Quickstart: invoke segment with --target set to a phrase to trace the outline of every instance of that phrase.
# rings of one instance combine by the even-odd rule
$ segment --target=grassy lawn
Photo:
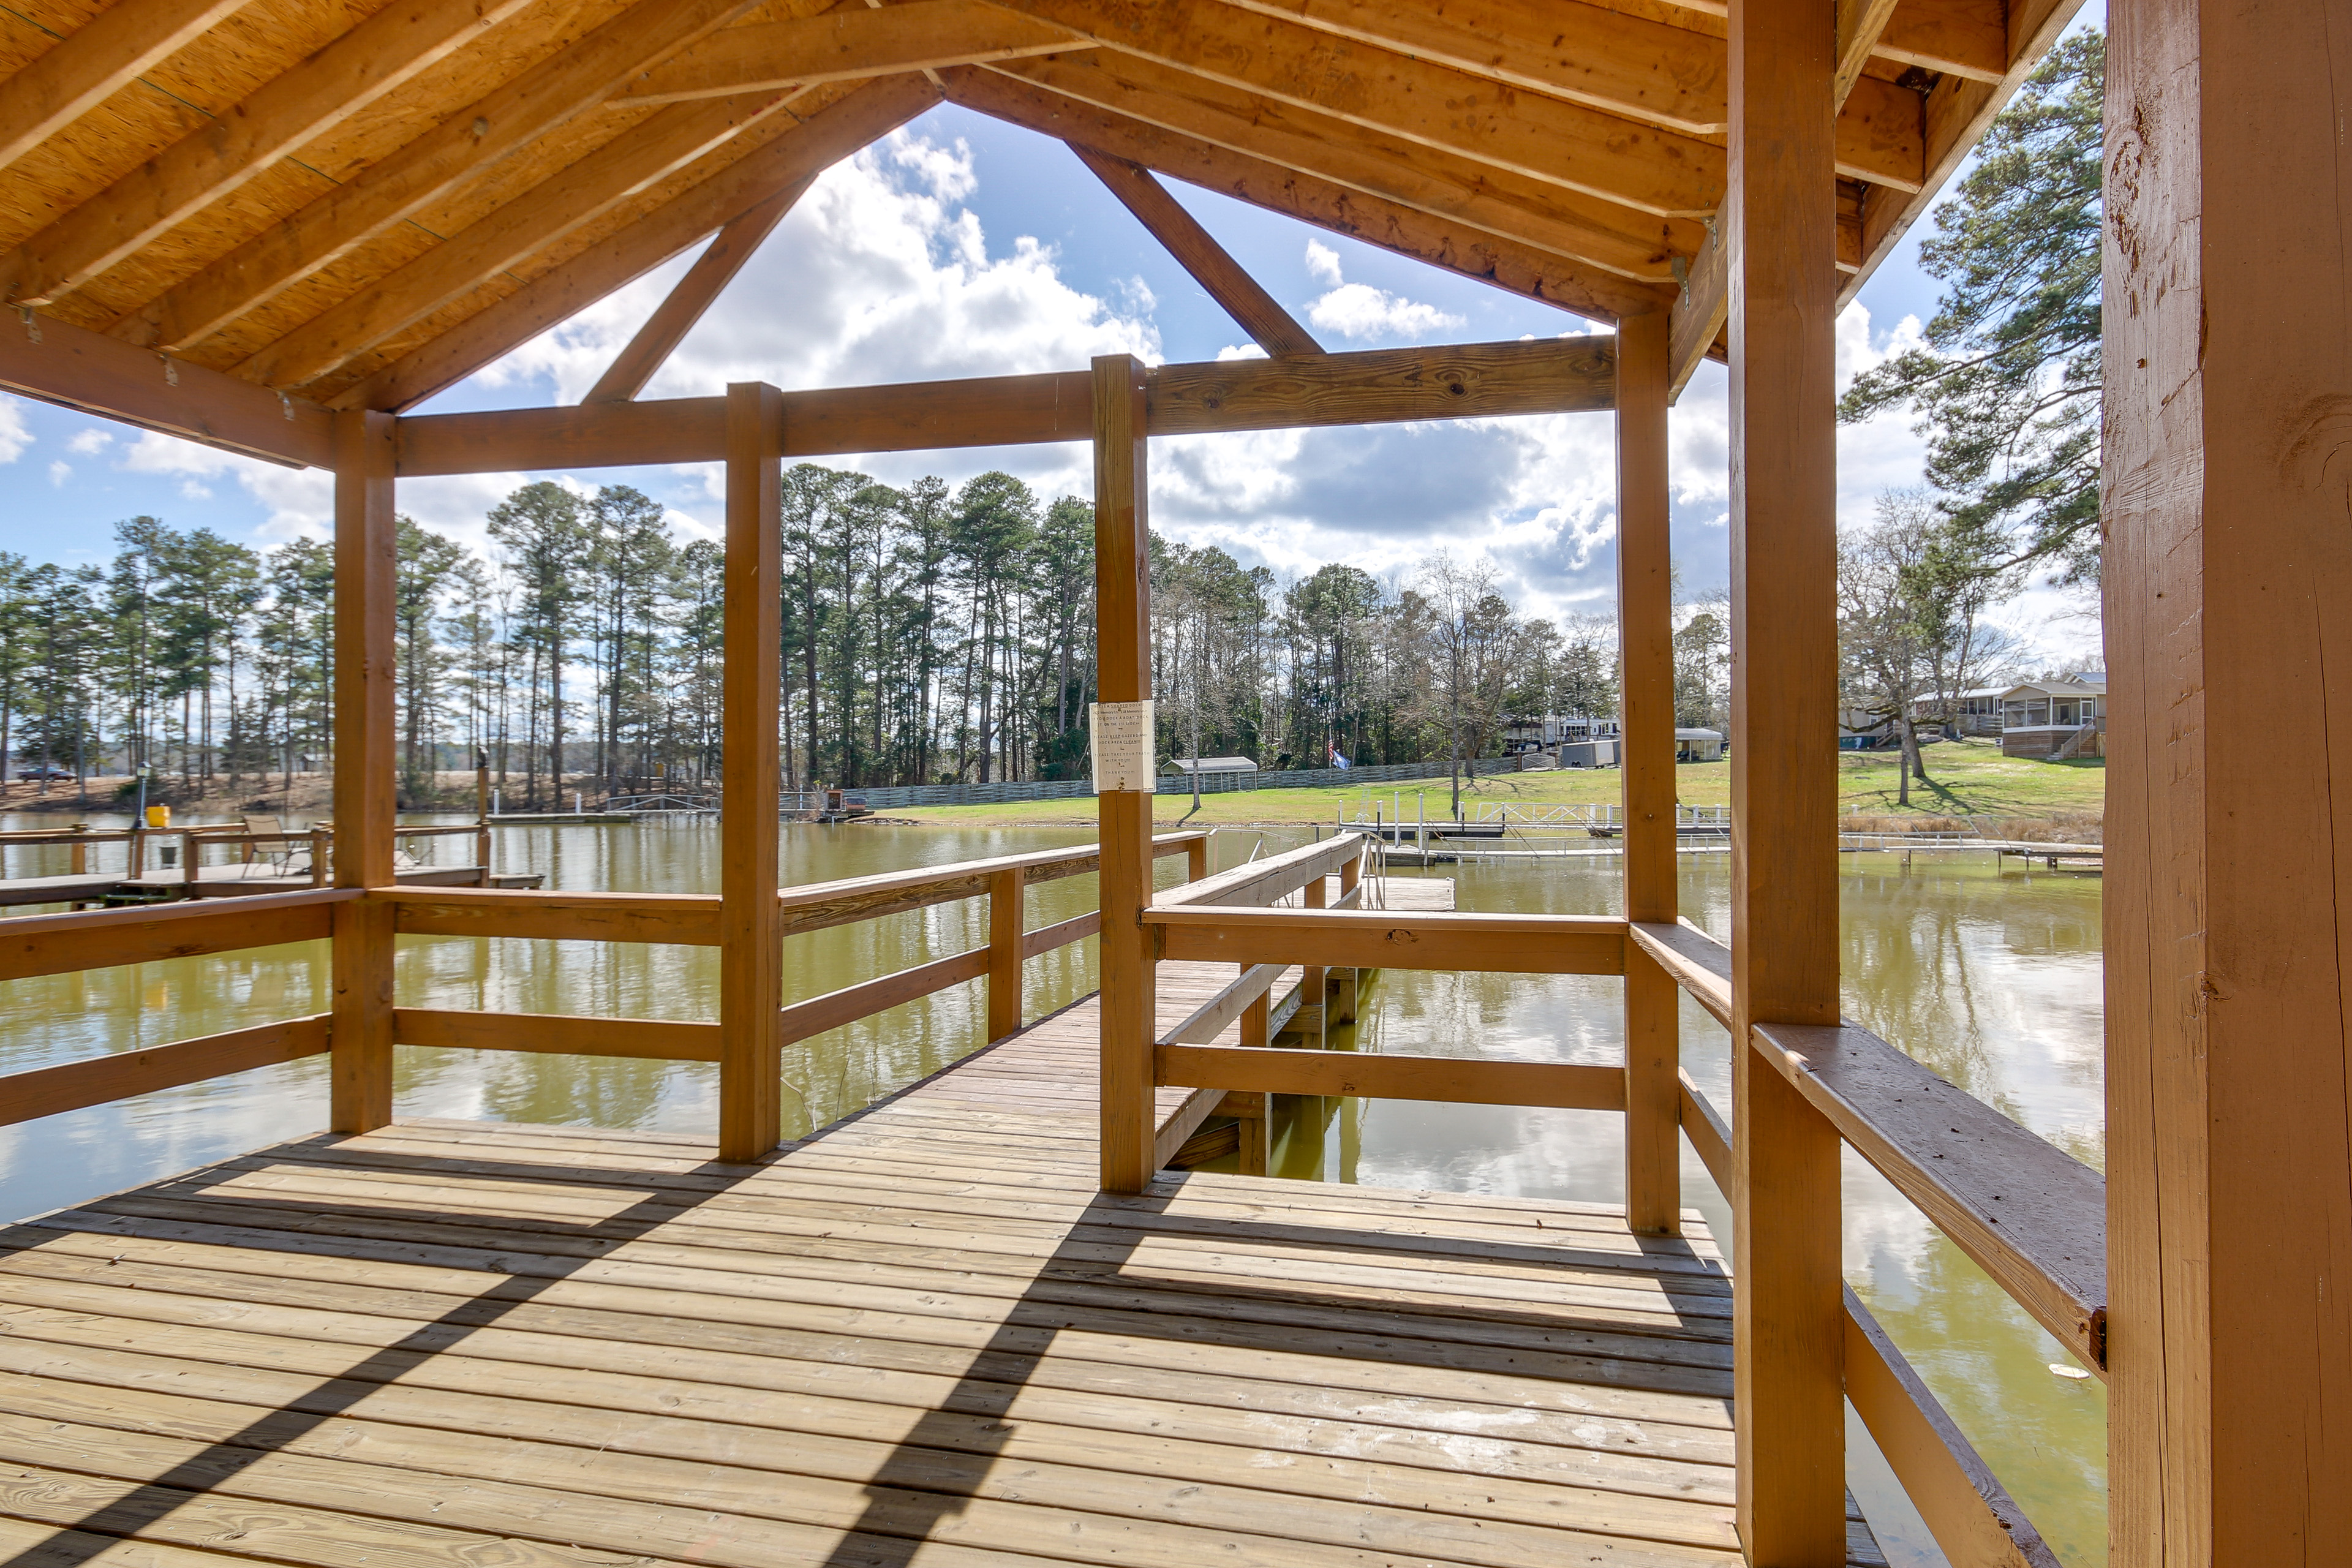
[[[1906,813],[1896,806],[1896,760],[1894,754],[1844,753],[1839,758],[1841,809],[1862,816],[1928,818],[1973,816],[2004,818],[2096,818],[2104,808],[2104,770],[2101,762],[2050,763],[2002,757],[1991,742],[1948,742],[1927,747],[1925,760],[1932,783],[1913,786],[1913,805]],[[1205,795],[1193,826],[1334,823],[1342,811],[1367,811],[1368,791],[1358,789],[1266,789]],[[1465,811],[1477,803],[1507,801],[1533,805],[1615,803],[1620,797],[1620,774],[1613,769],[1502,774],[1465,787]],[[1081,798],[998,805],[887,808],[880,816],[944,826],[1094,825],[1094,801]],[[1451,815],[1447,780],[1442,778],[1371,788],[1369,797],[1389,816],[1400,801],[1403,818],[1413,819],[1419,796],[1432,819]],[[1686,805],[1723,805],[1729,800],[1729,765],[1721,762],[1678,766],[1678,798]],[[1154,817],[1165,828],[1191,810],[1190,795],[1159,796]]]

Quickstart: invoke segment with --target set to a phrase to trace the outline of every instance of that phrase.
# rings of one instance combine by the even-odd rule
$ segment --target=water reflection
[[[1940,1073],[2096,1167],[2103,1163],[2098,879],[2075,874],[1999,872],[1986,855],[1853,856],[1843,878],[1845,1010]],[[1849,1154],[1844,1179],[1847,1275],[2066,1561],[2087,1565],[2104,1557],[2104,1388],[2049,1373],[2066,1353],[1874,1172]],[[1276,1168],[1286,1176],[1602,1202],[1622,1200],[1622,1131],[1608,1113],[1300,1099],[1278,1121]],[[323,1063],[313,1059],[0,1131],[0,1201],[15,1215],[38,1212],[315,1130],[326,1107]],[[323,943],[0,984],[0,1071],[15,1071],[323,1010],[329,980]],[[675,945],[402,938],[397,990],[402,1005],[691,1020],[715,1016],[716,952]],[[698,1064],[415,1049],[399,1053],[399,1113],[707,1132],[716,1122],[715,1068]],[[1622,1050],[1619,983],[1608,978],[1391,973],[1365,993],[1361,1023],[1341,1036],[1353,1048],[1538,1060],[1613,1062]],[[978,986],[961,986],[791,1048],[787,1056],[786,1131],[820,1126],[955,1059],[980,1043],[983,1003]],[[716,889],[719,831],[707,822],[499,829],[499,868],[543,871],[553,888],[674,892]],[[982,943],[985,906],[973,900],[792,938],[785,971],[796,1000]],[[846,826],[787,832],[784,879],[803,882],[1088,841],[1086,828],[969,831]],[[1619,861],[1604,855],[1547,863],[1465,866],[1455,870],[1461,909],[1608,914],[1618,908]],[[1093,948],[1086,942],[1027,965],[1025,1008],[1033,1017],[1093,989]],[[1695,853],[1682,861],[1684,910],[1719,936],[1727,927],[1728,858]],[[1685,998],[1685,1063],[1718,1105],[1728,1102],[1727,1037]],[[1044,926],[1093,907],[1093,878],[1033,886],[1028,921]],[[1730,1217],[1712,1182],[1686,1151],[1684,1196],[1727,1237]],[[64,850],[15,850],[12,874],[62,874]],[[424,842],[436,861],[464,862],[469,839]],[[1223,838],[1219,865],[1246,858],[1255,830]],[[1306,836],[1265,834],[1266,853]]]

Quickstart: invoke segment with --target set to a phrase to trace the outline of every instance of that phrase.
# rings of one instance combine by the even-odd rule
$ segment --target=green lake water
[[[2104,1167],[2099,880],[2094,876],[2001,871],[1982,853],[1850,856],[1843,886],[1845,1011],[1959,1086],[2095,1167]],[[1851,1151],[1843,1177],[1847,1277],[2067,1563],[2090,1565],[2105,1558],[2104,1387],[2053,1373],[2072,1358]],[[1622,1200],[1622,1138],[1614,1114],[1389,1101],[1295,1100],[1278,1119],[1276,1170],[1288,1177],[1602,1202]],[[0,1130],[0,1211],[37,1214],[317,1130],[326,1111],[322,1058]],[[0,1072],[12,1072],[324,1010],[329,991],[325,944],[312,943],[0,984]],[[716,951],[672,945],[403,937],[397,987],[402,1005],[688,1020],[715,1016]],[[1338,1040],[1357,1049],[1598,1063],[1622,1059],[1621,982],[1609,978],[1388,973],[1364,993],[1360,1022]],[[396,1066],[398,1113],[701,1132],[716,1126],[716,1068],[694,1064],[404,1048]],[[984,999],[973,984],[787,1049],[786,1134],[804,1133],[951,1062],[982,1043]],[[543,871],[551,889],[715,892],[719,834],[714,820],[499,828],[498,869]],[[813,995],[985,942],[985,901],[976,900],[792,938],[785,952],[789,997]],[[898,828],[867,826],[787,829],[782,879],[799,883],[1088,842],[1090,830]],[[1606,855],[1450,867],[1461,910],[1612,914],[1619,910],[1620,861]],[[1897,1563],[1937,1562],[1864,1442],[1854,1444],[1853,1480]],[[1032,1017],[1094,988],[1090,942],[1030,962],[1024,1006]],[[1694,852],[1682,858],[1683,912],[1727,936],[1729,858]],[[1718,1107],[1728,1107],[1727,1035],[1685,998],[1683,1058]],[[1034,886],[1028,923],[1046,925],[1093,907],[1093,878]],[[1305,829],[1223,830],[1214,843],[1218,868],[1304,840]],[[1728,1207],[1686,1147],[1684,1194],[1728,1244]],[[63,874],[63,849],[10,847],[7,875]],[[452,864],[467,858],[469,838],[415,841]],[[1160,863],[1163,881],[1181,876],[1180,858]],[[56,826],[19,816],[0,828]]]

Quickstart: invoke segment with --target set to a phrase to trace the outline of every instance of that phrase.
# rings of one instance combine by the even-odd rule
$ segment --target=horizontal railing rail
[[[0,1125],[12,1125],[323,1053],[330,1047],[327,1014],[257,1025],[210,1036],[0,1076]]]
[[[1161,1043],[1153,1053],[1161,1085],[1246,1091],[1622,1111],[1625,1102],[1623,1068],[1615,1066],[1490,1060],[1416,1055]]]
[[[1530,973],[1620,974],[1623,971],[1626,922],[1602,917],[1419,912],[1405,916],[1381,910],[1269,910],[1153,906],[1142,918],[1160,932],[1162,957],[1171,960],[1221,961],[1252,964],[1276,962],[1327,966]]]
[[[719,896],[464,889],[394,888],[369,889],[369,896],[394,905],[395,931],[409,934],[667,942],[688,945],[719,945]],[[1025,886],[1094,872],[1099,866],[1099,848],[1084,846],[782,889],[776,897],[786,913],[784,934],[811,931],[989,894],[992,879],[1011,873]],[[1190,854],[1192,845],[1206,845],[1206,833],[1160,835],[1152,849],[1158,858]]]
[[[25,917],[0,921],[0,982],[328,938],[332,933],[332,905],[367,896],[358,889],[320,889],[251,895],[228,901]]]
[[[2061,1568],[2055,1554],[1850,1286],[1843,1290],[1845,1394],[1948,1560],[1958,1568]],[[1728,1194],[1735,1180],[1729,1125],[1685,1072],[1680,1085],[1682,1128],[1717,1186]]]
[[[2105,1372],[2105,1184],[2098,1173],[1946,1080],[1871,1031],[1849,1024],[1833,1026],[1759,1025],[1751,1047],[1823,1113],[1846,1141],[2044,1327],[2101,1377]],[[1727,1028],[1731,1026],[1729,951],[1693,925],[1636,922],[1628,929],[1631,940]]]
[[[332,938],[337,904],[390,904],[395,931],[410,933],[718,944],[720,900],[711,896],[386,887],[253,894],[232,900],[31,917],[0,921],[0,980],[18,979]],[[783,1006],[782,1039],[792,1044],[976,978],[1010,992],[1010,1015],[1018,1026],[1021,963],[1095,936],[1101,921],[1096,910],[1031,931],[1019,929],[1020,897],[1026,886],[1096,870],[1100,851],[1091,845],[778,889],[786,932],[814,931],[973,897],[1008,898],[1013,920],[1008,939],[971,949]],[[323,1014],[0,1077],[0,1126],[55,1115],[328,1051],[331,1016]],[[394,1007],[394,1041],[411,1046],[705,1062],[721,1059],[718,1023]],[[1195,830],[1155,837],[1154,857],[1185,856],[1194,875],[1205,869],[1208,835]],[[221,831],[141,829],[140,833],[178,832],[206,845],[311,839],[318,830],[248,835],[231,826]],[[475,834],[478,825],[399,830],[402,836]]]

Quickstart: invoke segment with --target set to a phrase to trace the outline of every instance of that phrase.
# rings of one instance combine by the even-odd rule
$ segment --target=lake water
[[[2104,1167],[2099,879],[2077,874],[2001,872],[1981,853],[1849,856],[1843,894],[1845,1010],[1947,1078],[2095,1167]],[[2068,1354],[1851,1151],[1843,1178],[1847,1277],[2065,1561],[2088,1566],[2105,1558],[2105,1394],[2100,1383],[2056,1375]],[[1278,1121],[1275,1168],[1285,1176],[1592,1201],[1622,1200],[1621,1133],[1613,1113],[1300,1099]],[[14,1217],[43,1212],[316,1130],[325,1116],[326,1067],[319,1058],[0,1131],[0,1209]],[[11,1072],[325,1010],[329,978],[323,942],[0,984],[0,1072]],[[673,945],[401,938],[397,993],[402,1005],[683,1019],[715,1016],[716,951]],[[716,1068],[700,1065],[404,1048],[396,1066],[398,1113],[698,1131],[716,1126]],[[1609,1063],[1622,1058],[1620,982],[1606,978],[1391,973],[1364,994],[1356,1049]],[[818,1127],[953,1060],[982,1043],[982,988],[968,984],[787,1049],[786,1134]],[[719,833],[705,819],[660,824],[499,828],[498,868],[542,871],[552,889],[714,892]],[[790,999],[812,995],[985,942],[985,901],[971,900],[790,939],[785,973]],[[787,829],[782,879],[798,883],[1087,842],[1087,828],[971,830],[854,826]],[[1619,860],[1601,855],[1450,868],[1464,910],[1617,913]],[[1855,1443],[1854,1482],[1897,1563],[1937,1562],[1864,1442]],[[1027,1016],[1080,997],[1095,986],[1091,942],[1032,960],[1025,975]],[[1727,935],[1728,857],[1696,852],[1682,858],[1683,912],[1718,936]],[[1727,1034],[1685,998],[1683,1057],[1718,1107],[1728,1107]],[[1028,923],[1050,924],[1094,906],[1089,876],[1033,887]],[[1304,829],[1220,832],[1217,867],[1304,840]],[[1728,1242],[1729,1210],[1687,1148],[1684,1194]],[[8,848],[8,875],[63,874],[64,850]],[[451,863],[467,858],[470,839],[418,841]],[[1181,858],[1160,863],[1163,881],[1181,876]],[[0,828],[57,826],[19,816]]]

